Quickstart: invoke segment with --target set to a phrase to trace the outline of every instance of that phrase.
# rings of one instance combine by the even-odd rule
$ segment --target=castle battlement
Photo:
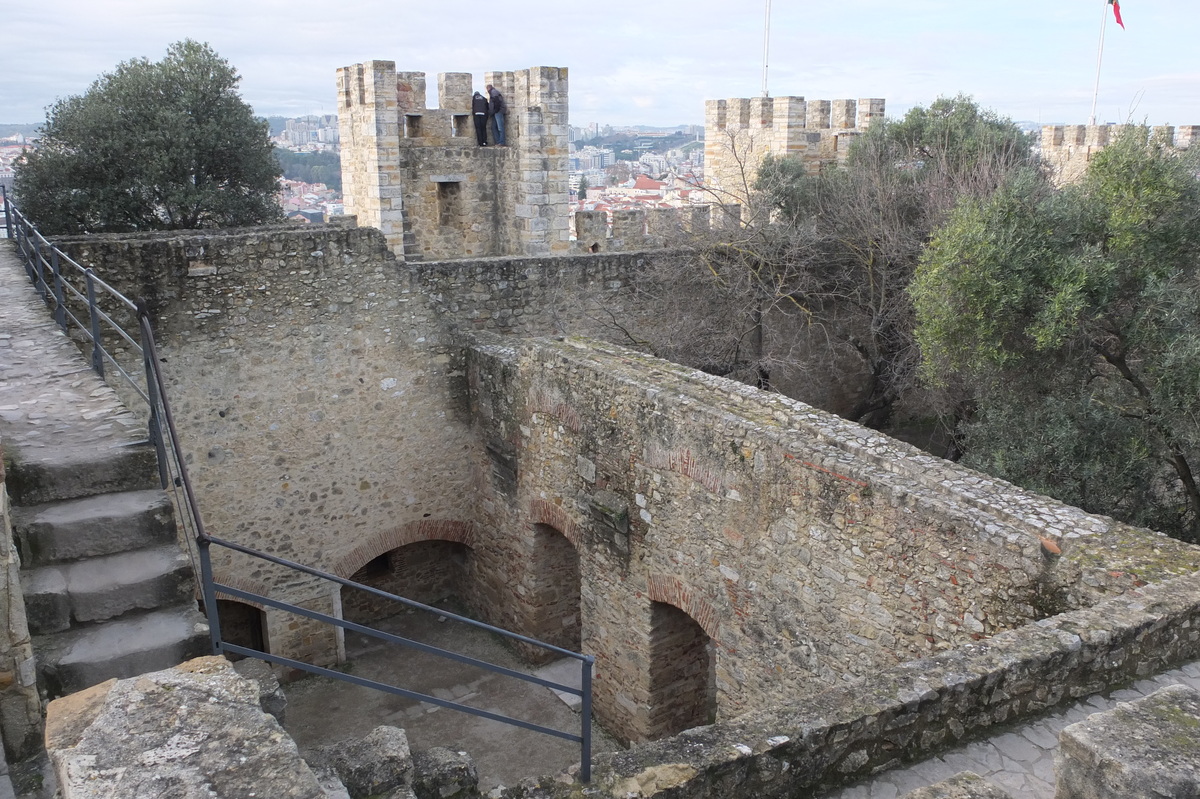
[[[871,124],[885,115],[885,100],[880,98],[821,100],[808,100],[801,96],[740,98],[705,101],[705,158],[706,184],[726,201],[745,203],[759,166],[767,154],[800,158],[811,172],[816,172],[825,164],[844,162],[854,139]]]
[[[1081,179],[1093,155],[1116,140],[1129,129],[1141,127],[1134,125],[1048,125],[1041,128],[1041,149],[1043,160],[1053,169],[1055,181],[1061,184],[1074,182]],[[1150,136],[1161,137],[1178,149],[1188,149],[1200,140],[1200,125],[1176,126],[1153,126],[1149,132]]]
[[[486,72],[478,85],[470,73],[438,73],[438,108],[428,106],[426,72],[397,71],[394,61],[373,60],[337,69],[338,105],[346,213],[383,232],[395,255],[406,260],[439,259],[501,255],[537,255],[566,252],[570,248],[568,225],[568,83],[566,68],[538,67],[523,70]],[[489,84],[497,86],[507,105],[505,147],[478,147],[470,108],[473,93]]]

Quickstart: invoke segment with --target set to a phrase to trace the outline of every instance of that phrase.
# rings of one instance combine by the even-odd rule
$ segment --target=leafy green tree
[[[96,80],[85,95],[62,98],[49,109],[40,148],[29,154],[16,171],[15,190],[23,211],[46,233],[105,232],[254,225],[282,219],[275,193],[280,172],[264,121],[257,119],[235,89],[240,79],[235,69],[206,44],[185,40],[171,45],[164,60],[132,59]]]
[[[961,379],[975,396],[976,414],[964,430],[969,464],[1091,510],[1162,529],[1189,540],[1200,540],[1200,497],[1193,468],[1200,446],[1200,159],[1197,154],[1179,154],[1141,127],[1133,127],[1095,156],[1082,183],[1055,190],[1040,176],[1023,173],[992,196],[963,203],[936,234],[922,260],[912,288],[926,373],[934,380]]]
[[[912,109],[903,119],[874,124],[852,147],[846,168],[827,168],[813,175],[796,158],[768,158],[758,172],[755,201],[769,212],[766,235],[774,245],[754,248],[762,263],[753,272],[766,277],[759,287],[784,302],[769,302],[776,313],[789,313],[823,332],[829,353],[826,366],[841,352],[851,351],[859,361],[863,378],[847,417],[871,427],[886,428],[893,420],[894,410],[913,386],[919,356],[912,337],[914,321],[907,288],[929,235],[963,196],[989,196],[1011,171],[1037,164],[1028,137],[1010,121],[978,107],[970,98],[962,95]]]
[[[340,157],[337,153],[327,152],[296,152],[276,147],[274,153],[281,166],[284,178],[311,183],[323,183],[332,190],[340,191],[342,186],[341,177]]]

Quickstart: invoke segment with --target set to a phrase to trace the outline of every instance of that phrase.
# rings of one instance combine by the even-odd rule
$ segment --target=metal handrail
[[[67,331],[73,321],[92,345],[92,366],[103,379],[106,362],[111,362],[149,407],[148,436],[157,448],[160,486],[172,492],[195,573],[199,575],[199,587],[210,630],[210,641],[214,655],[228,653],[250,656],[304,671],[428,703],[579,743],[581,750],[580,780],[590,782],[593,656],[581,654],[408,599],[208,534],[205,530],[169,403],[149,311],[144,303],[135,304],[45,239],[25,216],[16,209],[0,185],[6,231],[16,239],[26,270],[42,298],[52,306],[57,322]],[[577,735],[251,648],[223,640],[217,606],[218,594],[281,610],[389,642],[581,697],[581,731]],[[575,688],[401,637],[216,581],[210,552],[213,546],[233,551],[442,617],[579,661],[581,665],[581,688]],[[101,322],[108,326],[140,356],[145,380],[144,388],[115,360],[102,343]],[[140,333],[136,340],[98,306],[98,296],[110,296],[123,310],[135,312]],[[88,293],[79,292],[63,274],[64,264],[83,278]],[[88,325],[71,311],[67,298],[88,304]],[[47,279],[47,269],[54,280],[53,287]]]

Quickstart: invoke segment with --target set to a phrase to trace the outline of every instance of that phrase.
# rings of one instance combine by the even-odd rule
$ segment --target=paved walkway
[[[1013,795],[1014,799],[1053,799],[1055,780],[1054,757],[1060,730],[1093,714],[1112,709],[1118,703],[1136,700],[1169,685],[1184,684],[1200,690],[1200,660],[1105,695],[1092,696],[1051,715],[1026,724],[1005,727],[990,738],[948,751],[916,764],[883,773],[869,781],[825,795],[827,799],[896,799],[913,790],[937,783],[963,771],[972,771]]]
[[[146,440],[145,425],[126,409],[115,393],[90,368],[76,344],[62,332],[34,290],[10,241],[0,238],[0,439],[9,455],[19,453],[24,462],[58,458],[63,448],[107,449]]]

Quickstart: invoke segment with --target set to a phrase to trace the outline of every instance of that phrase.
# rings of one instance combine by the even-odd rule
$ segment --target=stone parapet
[[[1191,575],[1148,587],[1134,595],[1111,599],[1093,608],[1067,613],[999,635],[988,641],[898,666],[799,702],[688,731],[674,737],[595,759],[591,792],[602,797],[726,799],[749,796],[771,799],[807,795],[856,781],[900,762],[919,758],[1070,699],[1085,696],[1200,656],[1200,577]],[[508,799],[563,799],[578,796],[583,787],[546,780],[504,793]],[[1194,749],[1194,732],[1184,744]]]
[[[1121,704],[1111,711],[1097,714],[1062,730],[1056,758],[1056,799],[1153,799],[1200,796],[1200,691],[1177,684],[1161,690],[1141,700]]]
[[[1135,125],[1048,125],[1042,127],[1040,143],[1042,158],[1051,169],[1054,180],[1061,185],[1081,180],[1093,156],[1128,131],[1139,128]],[[1200,135],[1200,126],[1192,125],[1175,127],[1166,125],[1145,128],[1147,135],[1155,137],[1178,149],[1189,149]]]
[[[383,232],[393,253],[401,260],[441,260],[479,256],[563,254],[569,251],[567,154],[568,84],[566,68],[541,67],[509,72],[486,72],[483,81],[499,89],[506,101],[505,148],[477,146],[471,108],[473,77],[468,73],[440,73],[437,78],[439,108],[427,106],[425,72],[397,72],[393,61],[370,61],[338,69],[339,117],[342,135],[342,169],[347,212]]]

